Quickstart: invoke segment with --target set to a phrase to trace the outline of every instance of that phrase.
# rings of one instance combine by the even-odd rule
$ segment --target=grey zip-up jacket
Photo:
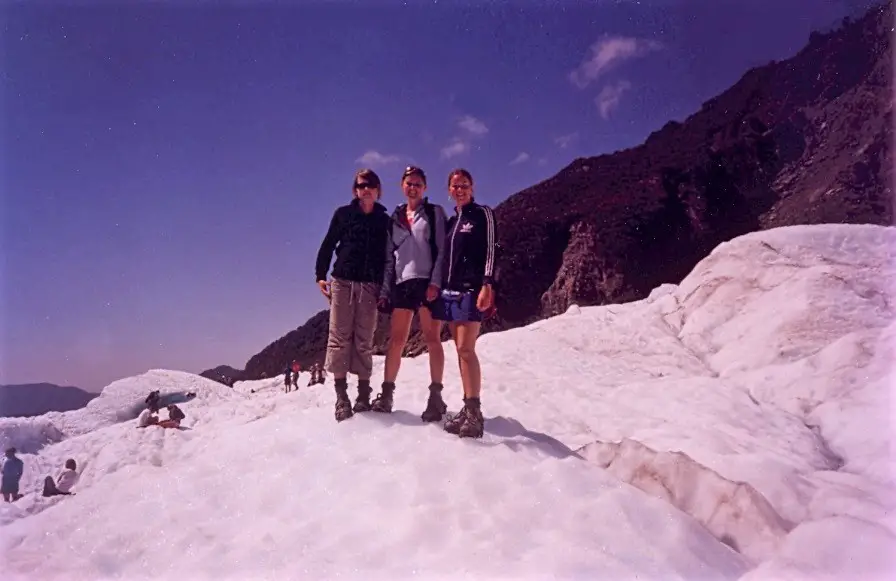
[[[383,282],[380,297],[390,299],[395,286],[409,280],[421,278],[428,279],[431,284],[441,288],[443,276],[443,265],[445,258],[446,225],[447,219],[444,209],[439,205],[430,203],[425,198],[414,214],[412,223],[408,224],[406,217],[407,203],[397,207],[391,218],[391,224],[388,230],[388,241],[386,247],[386,262]]]

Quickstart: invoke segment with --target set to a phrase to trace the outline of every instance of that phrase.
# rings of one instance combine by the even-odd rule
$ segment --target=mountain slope
[[[0,417],[19,417],[38,416],[52,411],[63,412],[82,408],[99,395],[71,386],[63,386],[47,383],[35,383],[34,384],[0,385]]]
[[[508,198],[496,208],[502,248],[500,308],[505,324],[512,326],[564,311],[569,304],[600,304],[638,299],[660,284],[679,281],[713,246],[741,234],[765,228],[802,223],[892,223],[892,57],[889,37],[893,14],[889,3],[829,34],[813,34],[808,45],[792,58],[748,71],[738,83],[708,103],[682,123],[671,122],[636,148],[593,158],[579,159],[552,178]]]

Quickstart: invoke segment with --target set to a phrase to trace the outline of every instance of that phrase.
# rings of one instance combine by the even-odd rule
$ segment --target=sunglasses
[[[371,183],[369,182],[363,182],[359,183],[355,183],[355,190],[370,189],[375,189],[379,187],[378,184]]]

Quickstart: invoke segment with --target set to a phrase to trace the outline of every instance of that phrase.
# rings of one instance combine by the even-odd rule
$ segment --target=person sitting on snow
[[[6,450],[5,455],[6,459],[2,468],[2,480],[0,480],[0,490],[6,502],[16,501],[22,497],[19,493],[19,485],[24,470],[24,466],[22,460],[16,456],[16,449],[12,447]]]
[[[77,483],[79,476],[76,470],[76,463],[74,459],[68,459],[65,464],[65,468],[57,477],[55,482],[51,476],[47,476],[44,481],[43,496],[47,497],[59,495],[72,495],[71,488]]]
[[[145,408],[137,418],[138,428],[144,428],[149,426],[158,424],[159,420],[157,415],[158,409],[155,405],[150,405],[149,407]]]
[[[185,415],[179,407],[174,404],[170,404],[166,408],[168,412],[168,419],[158,422],[158,426],[165,428],[179,428],[181,420],[185,419]]]

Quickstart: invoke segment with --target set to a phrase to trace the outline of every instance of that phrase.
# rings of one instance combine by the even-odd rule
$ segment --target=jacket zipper
[[[450,286],[452,279],[451,279],[454,263],[453,256],[455,247],[455,243],[456,233],[458,228],[461,221],[462,214],[462,210],[458,212],[456,223],[452,231],[452,233],[449,254],[449,267],[448,276],[445,282],[445,286]]]
[[[365,225],[366,247],[363,272],[362,277],[367,277],[369,274],[368,270],[369,266],[370,242],[370,229],[371,225],[369,220],[365,220]],[[364,218],[370,218],[368,216]]]

